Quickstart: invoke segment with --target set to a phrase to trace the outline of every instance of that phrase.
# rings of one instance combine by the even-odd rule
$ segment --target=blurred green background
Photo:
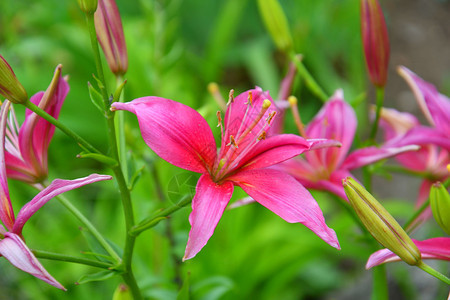
[[[302,225],[289,224],[257,204],[226,211],[213,236],[204,249],[193,259],[184,263],[180,262],[188,236],[190,207],[183,209],[138,238],[134,259],[135,273],[146,297],[150,299],[176,299],[180,283],[188,278],[194,299],[368,299],[372,274],[363,268],[371,251],[361,240],[360,233],[335,198],[323,193],[313,193],[324,212],[327,224],[337,232],[342,249],[338,251],[330,247]],[[275,97],[287,68],[286,57],[276,50],[260,18],[256,0],[205,1],[201,0],[133,1],[117,0],[122,17],[129,55],[129,70],[126,76],[125,101],[151,95],[173,99],[202,110],[211,125],[215,125],[216,105],[206,88],[209,82],[218,82],[224,97],[232,87],[237,94],[258,85]],[[75,0],[67,1],[54,0],[40,1],[0,1],[0,52],[7,60],[30,95],[47,87],[57,64],[63,64],[63,74],[69,74],[70,92],[61,111],[60,120],[100,149],[106,150],[105,120],[89,99],[87,81],[93,81],[94,65],[84,17]],[[368,88],[362,54],[359,27],[359,0],[327,0],[305,1],[280,1],[287,16],[295,43],[295,51],[303,54],[305,64],[329,95],[337,88],[344,88],[347,101],[352,102]],[[167,207],[177,200],[176,194],[167,195],[167,191],[184,193],[194,186],[198,175],[186,172],[158,159],[144,143],[140,135],[134,115],[126,114],[126,130],[131,166],[143,170],[132,194],[138,221],[162,207]],[[121,277],[75,285],[84,275],[96,272],[94,268],[59,262],[41,260],[49,272],[69,290],[64,293],[16,269],[2,259],[0,270],[0,299],[109,299],[120,282]],[[23,232],[30,248],[77,255],[90,249],[77,221],[55,200],[49,204],[31,219]],[[124,234],[123,215],[117,187],[114,182],[92,184],[67,194],[109,240],[122,248]],[[50,179],[59,178],[71,179],[85,176],[94,172],[109,173],[93,160],[75,158],[81,149],[57,129],[49,153]],[[415,273],[405,264],[388,266],[393,293],[401,299],[420,299],[419,286],[408,281]],[[318,110],[322,104],[297,79],[293,93],[299,98],[302,118],[307,123]],[[15,211],[35,195],[35,191],[22,183],[9,182]],[[413,210],[412,199],[408,202],[391,199],[385,205],[396,217],[406,219]],[[365,102],[357,106],[359,123],[367,122]],[[445,295],[445,288],[431,281],[434,295]],[[285,128],[295,134],[295,129],[288,114]],[[110,92],[115,88],[115,78],[107,72]],[[159,199],[155,177],[161,182],[163,199]],[[436,227],[426,227],[425,234],[434,236]],[[174,180],[182,178],[186,183],[179,187]],[[23,118],[23,108],[17,107],[19,119]],[[244,192],[234,194],[233,200],[243,197]],[[364,129],[357,136],[364,136]]]

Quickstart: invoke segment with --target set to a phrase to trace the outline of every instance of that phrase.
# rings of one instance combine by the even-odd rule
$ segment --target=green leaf
[[[113,101],[120,101],[120,96],[126,83],[127,83],[127,80],[124,80],[117,88],[115,92],[114,93],[113,97]]]
[[[119,274],[116,272],[109,270],[103,270],[98,272],[86,275],[83,275],[77,282],[77,284],[83,284],[88,282],[97,281],[103,281],[111,278]]]
[[[103,99],[100,93],[94,88],[90,82],[88,82],[88,87],[90,98],[95,107],[103,114],[105,113],[105,107],[104,109]]]
[[[101,154],[95,153],[83,153],[83,152],[77,155],[78,158],[90,158],[98,161],[108,166],[109,167],[114,167],[118,165],[117,161],[107,156]]]

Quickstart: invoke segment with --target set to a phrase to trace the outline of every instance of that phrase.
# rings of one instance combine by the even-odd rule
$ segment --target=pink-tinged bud
[[[434,218],[439,225],[446,233],[450,235],[450,195],[443,185],[438,182],[433,185],[430,191],[430,204]]]
[[[98,3],[98,0],[77,0],[80,7],[83,12],[87,14],[92,14],[96,11]]]
[[[114,0],[99,0],[99,6],[94,16],[97,36],[111,70],[115,74],[122,74],[126,73],[128,66],[128,60],[125,40],[120,15],[116,4]]]
[[[386,25],[383,13],[378,1],[379,0],[361,0],[361,28],[364,51],[367,66],[370,78],[373,84],[378,87],[382,87],[386,84],[390,50],[389,41]]]
[[[366,190],[361,185],[348,176],[343,182],[344,189],[350,203],[355,210],[364,225],[375,239],[381,244],[399,256],[402,260],[411,265],[417,265],[421,260],[421,254],[417,247],[399,224],[379,202]]]
[[[18,80],[15,74],[10,66],[0,54],[0,94],[4,96],[7,99],[14,103],[24,103],[28,98],[27,93],[24,88]]]

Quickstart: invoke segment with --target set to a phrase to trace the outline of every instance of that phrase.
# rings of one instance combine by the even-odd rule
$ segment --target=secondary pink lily
[[[353,142],[357,124],[356,116],[352,107],[344,101],[342,90],[338,90],[326,104],[322,108],[306,128],[306,136],[309,138],[322,138],[333,139],[341,142],[343,147],[337,148],[325,148],[305,153],[304,157],[300,157],[289,160],[277,166],[293,176],[306,187],[321,190],[326,190],[344,199],[347,199],[342,184],[342,179],[348,177],[352,177],[350,170],[393,156],[406,151],[416,150],[419,148],[415,146],[394,147],[384,146],[379,148],[374,146],[359,149],[347,155]]]
[[[5,257],[8,261],[16,267],[58,288],[65,290],[66,289],[47,272],[27,246],[24,241],[22,233],[23,227],[30,217],[52,198],[64,192],[98,181],[111,179],[111,176],[93,174],[87,177],[74,180],[64,180],[56,179],[50,185],[35,196],[32,200],[22,207],[17,216],[15,217],[9,194],[6,175],[4,150],[5,142],[5,135],[7,116],[10,107],[10,103],[7,99],[2,105],[0,115],[0,202],[0,219],[4,226],[0,225],[0,255]]]
[[[197,184],[196,193],[192,202],[192,212],[189,218],[191,228],[185,253],[184,260],[194,257],[205,245],[213,233],[232,195],[234,186],[239,186],[255,200],[288,222],[295,223],[299,222],[305,225],[331,246],[340,248],[335,232],[326,225],[320,208],[308,191],[285,172],[266,168],[307,151],[315,148],[338,145],[338,142],[325,140],[306,140],[296,135],[274,135],[267,138],[266,134],[276,113],[272,100],[268,93],[258,88],[243,93],[236,97],[230,97],[223,125],[220,113],[218,115],[222,138],[221,147],[218,153],[213,134],[206,121],[200,114],[190,107],[174,101],[157,97],[143,97],[127,103],[113,103],[111,110],[127,110],[137,115],[143,139],[151,149],[162,158],[175,166],[202,174]]]
[[[32,184],[41,182],[47,178],[48,170],[47,164],[48,148],[54,133],[55,127],[51,124],[30,110],[26,110],[24,123],[19,127],[13,108],[11,114],[7,124],[5,147],[6,151],[5,156],[7,173],[8,177],[26,182]],[[61,77],[61,64],[56,69],[51,83],[45,92],[39,92],[31,97],[30,101],[37,105],[55,118],[58,118],[62,105],[69,90],[69,86],[66,79]]]
[[[444,95],[439,93],[433,85],[427,82],[405,67],[401,66],[398,70],[400,75],[404,78],[411,88],[420,107],[431,126],[432,127],[424,126],[425,125],[416,126],[403,135],[402,139],[394,141],[396,146],[400,145],[415,144],[422,145],[433,144],[439,146],[448,151],[450,151],[450,114],[448,113],[450,110],[450,99]]]
[[[450,163],[450,152],[431,143],[422,145],[420,150],[401,154],[395,157],[398,162],[406,168],[420,174],[424,179],[419,189],[416,207],[420,207],[428,198],[432,184],[437,181],[444,181],[450,176],[446,166]],[[404,140],[415,139],[415,142],[420,142],[416,136],[420,133],[422,127],[425,131],[424,136],[424,141],[429,131],[426,127],[421,125],[414,115],[404,112],[400,112],[393,109],[389,109],[383,108],[381,112],[381,118],[380,127],[384,129],[385,133],[385,137],[386,144],[394,145],[404,144]],[[431,211],[428,207],[417,221],[413,224],[417,225],[431,216]],[[415,134],[411,135],[412,130]]]

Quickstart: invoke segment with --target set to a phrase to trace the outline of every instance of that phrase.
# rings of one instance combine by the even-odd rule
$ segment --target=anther
[[[272,111],[274,112],[269,113],[268,117],[267,117],[266,121],[268,124],[272,124],[271,123],[273,119],[276,114],[276,111]]]
[[[264,131],[258,136],[257,140],[258,138],[258,142],[259,141],[266,139],[266,132]]]
[[[306,138],[306,135],[302,121],[298,110],[298,106],[297,105],[298,101],[296,97],[291,95],[291,96],[288,97],[288,101],[290,105],[292,113],[293,114],[295,123],[298,129],[301,136],[305,138]]]
[[[271,105],[271,101],[269,99],[265,99],[263,102],[262,108],[264,109],[268,109]]]
[[[218,124],[217,127],[220,127],[222,125],[222,121],[221,112],[219,111],[217,111],[216,114],[218,120]]]
[[[230,146],[230,145],[236,148],[238,148],[238,146],[233,135],[230,135],[230,143],[229,143],[225,146]]]
[[[247,102],[244,104],[248,104],[252,105],[253,98],[252,95],[252,91],[249,91],[248,94]]]
[[[227,105],[229,105],[234,102],[234,91],[232,88],[229,93],[229,97]]]

